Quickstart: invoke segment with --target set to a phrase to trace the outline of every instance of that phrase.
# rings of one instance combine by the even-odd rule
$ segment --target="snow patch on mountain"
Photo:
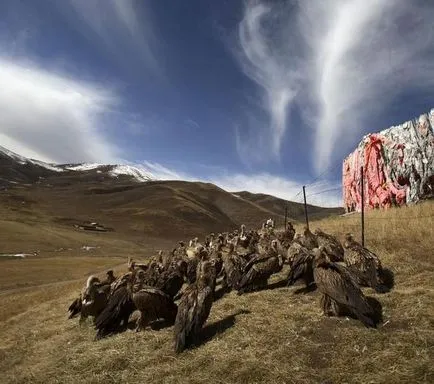
[[[31,163],[55,172],[73,171],[80,172],[95,170],[99,173],[107,172],[109,176],[116,178],[123,175],[130,176],[139,182],[144,182],[157,179],[156,178],[153,173],[150,172],[148,168],[140,165],[122,164],[118,165],[114,164],[89,163],[57,165],[53,164],[49,164],[44,162],[27,158],[19,155],[5,148],[0,146],[0,153],[2,153],[19,163],[23,165]]]
[[[104,164],[96,163],[85,163],[76,165],[72,166],[69,166],[65,167],[65,169],[75,171],[86,171],[95,169],[104,166]]]
[[[61,172],[65,171],[61,168],[55,165],[32,159],[26,158],[15,153],[1,146],[0,147],[0,152],[11,158],[19,163],[25,165],[23,164],[31,163],[47,169],[50,170],[57,172]]]
[[[133,177],[138,181],[144,182],[156,179],[154,175],[144,168],[127,165],[116,165],[109,173],[110,175],[116,177],[120,175],[128,175]]]

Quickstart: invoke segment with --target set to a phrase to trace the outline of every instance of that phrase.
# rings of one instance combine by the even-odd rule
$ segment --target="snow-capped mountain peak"
[[[139,182],[144,182],[157,179],[144,165],[126,164],[113,164],[91,163],[69,164],[65,164],[61,165],[51,164],[36,160],[27,158],[17,154],[5,148],[0,146],[0,153],[11,159],[17,163],[23,165],[32,164],[54,172],[86,172],[95,170],[99,173],[103,173],[111,177],[116,178],[123,176],[129,176]]]

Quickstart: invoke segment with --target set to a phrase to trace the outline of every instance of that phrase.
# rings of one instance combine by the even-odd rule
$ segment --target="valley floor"
[[[381,212],[368,212],[366,218],[366,245],[380,256],[383,264],[395,273],[395,287],[390,293],[378,294],[367,288],[365,293],[378,299],[383,305],[384,323],[377,329],[366,329],[359,322],[342,318],[326,318],[321,315],[318,292],[301,295],[293,294],[297,287],[280,287],[276,284],[285,274],[273,277],[271,289],[239,296],[232,292],[214,303],[200,345],[177,356],[173,354],[172,327],[159,330],[147,329],[140,333],[129,331],[97,342],[93,341],[95,333],[90,321],[80,327],[77,319],[67,320],[67,307],[83,284],[87,274],[101,272],[112,266],[118,271],[126,269],[125,260],[130,255],[137,259],[151,253],[151,249],[136,256],[139,249],[136,243],[117,248],[116,242],[107,240],[101,249],[89,254],[78,252],[46,258],[0,260],[0,383],[7,383],[171,383],[376,383],[434,383],[434,377],[434,216],[434,204],[430,202],[416,206]],[[341,235],[352,231],[359,239],[360,217],[356,214],[313,222],[310,227]]]

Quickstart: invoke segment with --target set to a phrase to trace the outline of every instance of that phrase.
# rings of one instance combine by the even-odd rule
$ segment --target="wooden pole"
[[[288,210],[286,204],[285,207],[285,213],[284,217],[285,217],[284,226],[285,232],[287,228],[287,212]]]
[[[303,186],[304,203],[304,204],[305,215],[306,225],[309,230],[309,225],[307,209],[306,196],[305,190],[305,186]]]
[[[365,203],[364,188],[364,170],[362,165],[360,170],[361,174],[361,240],[363,248],[365,246],[365,242],[364,220],[364,207]]]

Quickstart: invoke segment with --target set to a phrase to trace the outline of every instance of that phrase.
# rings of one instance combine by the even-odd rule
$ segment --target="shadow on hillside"
[[[243,314],[249,314],[252,312],[248,310],[241,310],[233,314],[227,316],[222,319],[207,325],[204,327],[196,339],[194,345],[191,346],[191,350],[192,349],[196,348],[206,343],[212,339],[216,336],[221,334],[230,328],[235,325],[236,319],[237,316]]]

